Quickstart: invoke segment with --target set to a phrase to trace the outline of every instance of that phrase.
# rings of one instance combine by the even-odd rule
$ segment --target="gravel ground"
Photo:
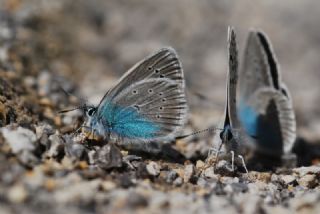
[[[148,2],[66,0],[52,1],[38,1],[0,0],[0,201],[0,213],[200,213],[320,213],[320,148],[319,75],[317,70],[320,66],[318,44],[320,40],[318,25],[320,5],[313,1],[262,1],[253,6],[250,0],[238,1],[193,1],[185,0]],[[98,103],[102,96],[129,67],[149,53],[163,46],[174,46],[181,57],[186,76],[188,101],[190,105],[190,115],[183,133],[187,133],[220,124],[225,98],[225,82],[227,66],[226,39],[228,25],[233,25],[238,33],[241,53],[249,27],[257,27],[266,31],[272,40],[283,71],[283,78],[291,91],[297,117],[298,137],[294,150],[297,156],[297,166],[250,168],[248,174],[239,166],[235,172],[228,170],[229,162],[221,159],[214,170],[211,159],[206,158],[212,143],[213,133],[207,133],[160,146],[154,145],[161,149],[155,154],[137,151],[128,151],[112,145],[86,139],[81,133],[71,134],[83,121],[82,114],[76,111],[65,114],[57,114],[61,110],[79,105],[79,97],[85,97],[90,103]],[[66,94],[61,88],[75,95]]]

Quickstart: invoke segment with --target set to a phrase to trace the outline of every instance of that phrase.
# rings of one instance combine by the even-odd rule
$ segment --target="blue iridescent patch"
[[[132,107],[124,107],[112,104],[111,102],[107,102],[102,108],[102,110],[99,116],[104,123],[109,125],[105,128],[112,132],[113,132],[120,136],[130,138],[141,138],[146,139],[154,137],[156,133],[160,130],[159,126],[148,119],[140,115],[136,109]]]
[[[246,131],[250,136],[255,137],[257,136],[258,128],[258,115],[256,111],[251,107],[246,104],[242,101],[241,103],[240,101],[239,118],[242,124]]]

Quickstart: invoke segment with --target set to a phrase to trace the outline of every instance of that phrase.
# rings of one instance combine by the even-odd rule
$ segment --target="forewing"
[[[166,78],[175,81],[183,87],[184,87],[184,77],[181,64],[177,54],[175,50],[171,47],[163,48],[147,57],[134,65],[131,69],[126,72],[119,81],[114,88],[113,87],[107,95],[110,98],[112,98],[125,89],[134,83],[144,80],[152,78]]]
[[[262,87],[273,87],[273,84],[267,55],[262,44],[257,32],[251,31],[248,36],[244,54],[244,58],[242,64],[239,77],[239,82],[240,98],[241,102],[246,102],[249,98],[253,92]]]
[[[112,106],[116,106],[117,110],[112,113],[112,117],[108,116],[109,123],[112,123],[113,131],[117,134],[123,137],[134,138],[138,138],[144,140],[159,140],[172,137],[181,128],[185,121],[187,110],[187,106],[184,89],[178,82],[165,78],[152,78],[150,79],[140,81],[131,85],[115,96],[111,100],[106,99],[105,103],[112,103]],[[110,108],[107,104],[100,107],[99,113],[99,117],[104,118],[108,113]]]
[[[231,129],[234,128],[238,128],[239,124],[237,116],[236,101],[236,93],[238,77],[238,52],[236,40],[236,36],[235,32],[233,28],[229,27],[228,30],[228,52],[229,68],[227,76],[227,100],[226,111],[228,114],[229,119],[226,115],[226,120],[228,119],[230,123],[231,127]]]
[[[281,88],[280,85],[280,81],[279,68],[271,43],[266,34],[260,31],[258,31],[257,34],[258,37],[261,45],[262,46],[267,58],[268,62],[269,70],[271,75],[273,86],[274,88],[278,90]]]

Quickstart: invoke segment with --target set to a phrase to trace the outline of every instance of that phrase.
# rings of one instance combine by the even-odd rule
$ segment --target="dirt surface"
[[[252,1],[192,1],[187,0],[169,1],[92,1],[80,0],[38,1],[0,0],[0,186],[0,213],[206,213],[320,213],[320,155],[319,73],[320,63],[318,59],[320,35],[318,25],[320,4],[310,0],[301,2],[281,1],[263,1],[252,6]],[[241,54],[248,30],[252,27],[263,29],[270,37],[281,65],[283,78],[291,92],[297,118],[298,138],[294,150],[298,157],[296,166],[284,167],[250,168],[248,174],[239,166],[235,172],[228,170],[229,162],[221,159],[214,169],[211,160],[206,159],[212,144],[213,133],[206,133],[160,146],[160,151],[155,154],[125,150],[112,145],[86,139],[81,133],[72,134],[83,119],[81,112],[75,111],[60,115],[58,111],[79,105],[79,96],[94,104],[98,103],[103,95],[127,69],[150,53],[164,46],[172,46],[178,51],[185,71],[190,115],[183,133],[187,133],[213,126],[218,126],[224,108],[227,64],[226,49],[227,25],[235,25]]]

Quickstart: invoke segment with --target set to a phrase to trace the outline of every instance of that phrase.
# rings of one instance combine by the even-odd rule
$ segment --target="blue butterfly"
[[[233,28],[229,28],[228,39],[228,51],[229,63],[226,104],[224,116],[223,129],[219,134],[221,142],[220,147],[224,145],[227,153],[232,152],[232,168],[235,154],[240,158],[244,167],[246,168],[242,155],[248,152],[248,149],[253,149],[257,152],[270,156],[277,157],[281,157],[281,155],[290,153],[296,136],[296,129],[295,118],[290,95],[288,90],[280,80],[280,75],[276,61],[266,36],[262,32],[251,31],[249,35],[245,50],[243,64],[239,73],[239,96],[241,102],[237,103],[236,96],[238,80],[238,54],[236,40],[236,36]],[[221,149],[219,148],[216,157]]]
[[[187,105],[185,93],[185,84],[183,70],[179,59],[174,49],[170,48],[164,48],[140,61],[124,74],[117,84],[105,94],[98,106],[85,108],[86,118],[85,126],[87,131],[91,132],[95,136],[100,137],[109,141],[126,144],[124,142],[149,142],[168,141],[173,139],[185,122],[187,111]]]

